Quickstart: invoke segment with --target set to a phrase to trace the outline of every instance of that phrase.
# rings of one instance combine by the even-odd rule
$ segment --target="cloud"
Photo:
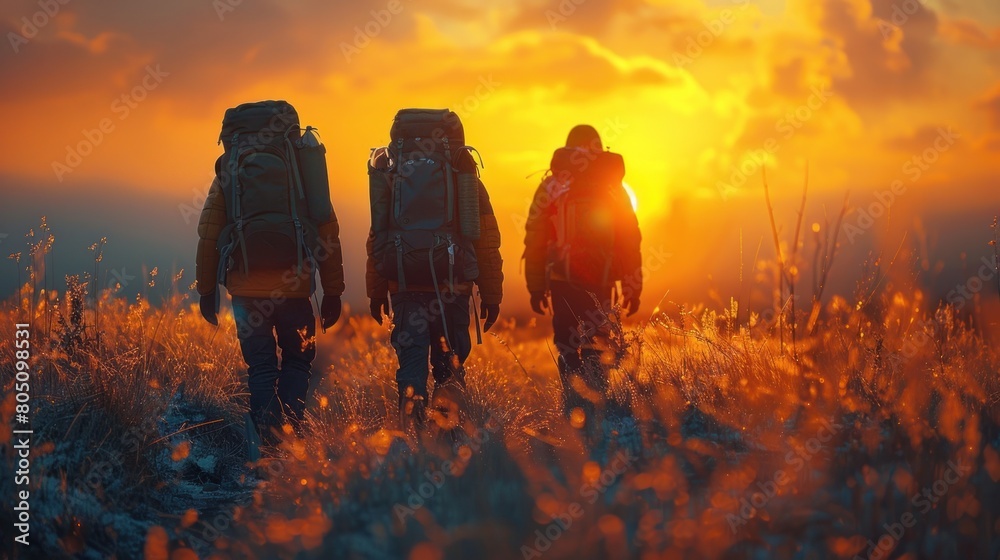
[[[907,3],[916,6],[912,12],[898,12],[899,8],[893,0],[821,0],[816,7],[817,23],[825,38],[836,46],[840,58],[830,68],[836,90],[853,103],[878,105],[901,98],[917,96],[925,93],[924,85],[930,75],[935,56],[934,42],[939,19],[932,10],[915,0]]]
[[[969,46],[984,50],[995,50],[1000,48],[1000,27],[989,30],[985,28],[976,21],[968,19],[954,19],[952,20],[942,20],[940,28],[940,34],[943,39],[954,44]]]
[[[458,51],[439,39],[440,30],[428,23],[429,28],[421,32],[435,37],[422,37],[423,46],[421,57],[425,64],[397,68],[392,78],[392,87],[418,92],[425,96],[432,92],[446,98],[461,98],[470,93],[484,80],[494,81],[505,92],[544,92],[550,102],[578,102],[602,98],[613,94],[620,95],[646,87],[683,88],[692,83],[685,73],[664,62],[648,56],[624,57],[590,37],[567,33],[541,33],[529,30],[512,33],[480,47]],[[409,43],[386,44],[365,54],[366,64],[345,74],[344,78],[359,86],[377,82],[385,67],[407,55],[414,47]]]
[[[648,3],[641,0],[607,0],[601,1],[579,0],[542,0],[519,3],[520,11],[509,23],[510,30],[535,29],[567,30],[594,36],[599,36],[605,31],[619,18],[630,18],[635,15],[642,9],[646,9]]]
[[[171,71],[174,95],[188,99],[190,111],[197,111],[254,84],[264,82],[294,83],[307,90],[320,82],[319,77],[347,65],[338,45],[353,41],[357,30],[376,17],[372,12],[385,12],[387,2],[325,3],[317,0],[293,5],[274,0],[261,2],[185,1],[150,4],[122,3],[69,3],[39,35],[20,47],[18,55],[0,57],[0,75],[17,76],[24,87],[0,90],[0,101],[11,103],[41,95],[50,98],[76,98],[89,92],[116,93],[118,89],[131,86],[130,76],[140,74],[146,64],[157,63]],[[385,41],[407,36],[413,25],[405,12],[394,17],[386,25],[378,24],[377,39]],[[21,32],[18,24],[9,20],[0,24],[2,35]],[[216,6],[227,7],[217,13]]]
[[[1000,131],[1000,85],[997,85],[993,90],[982,98],[975,104],[976,108],[986,113],[989,118],[993,128]]]
[[[941,136],[942,130],[946,131],[951,129],[950,125],[940,124],[928,124],[921,127],[909,134],[894,136],[885,141],[885,147],[889,149],[910,154],[919,153],[928,148],[934,146],[935,141]]]

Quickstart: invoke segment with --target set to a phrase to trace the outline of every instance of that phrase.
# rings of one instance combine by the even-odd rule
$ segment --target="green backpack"
[[[304,271],[311,259],[318,240],[317,227],[330,218],[332,212],[324,147],[313,128],[302,129],[295,109],[286,101],[262,101],[240,105],[226,111],[219,140],[226,152],[216,161],[216,173],[225,199],[228,221],[218,240],[220,255],[219,282],[224,284],[227,271],[239,268],[247,275],[251,269]]]
[[[464,131],[458,116],[451,110],[403,109],[395,116],[390,133],[391,143],[386,147],[373,149],[368,166],[371,210],[371,230],[375,268],[383,278],[398,282],[402,291],[409,285],[437,286],[475,280],[479,273],[473,241],[480,236],[478,169],[471,154],[475,149],[465,145]]]

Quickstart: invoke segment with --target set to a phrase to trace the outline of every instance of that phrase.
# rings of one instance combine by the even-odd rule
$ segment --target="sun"
[[[633,188],[627,183],[623,182],[622,185],[629,197],[633,210],[637,212],[638,206],[638,201],[637,196]]]

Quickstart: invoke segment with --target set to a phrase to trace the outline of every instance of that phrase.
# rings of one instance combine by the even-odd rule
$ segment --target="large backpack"
[[[620,278],[615,270],[617,231],[622,209],[621,197],[625,195],[622,184],[625,171],[623,159],[620,155],[609,151],[597,152],[579,148],[559,148],[554,153],[546,186],[553,195],[552,216],[555,228],[555,238],[550,246],[549,261],[554,270],[569,282],[585,288],[604,288]]]
[[[216,170],[227,208],[227,225],[220,234],[218,245],[220,252],[219,281],[224,284],[227,271],[239,268],[247,275],[252,270],[294,270],[301,275],[310,261],[318,240],[317,227],[330,219],[332,211],[324,148],[314,128],[308,127],[303,135],[295,109],[286,101],[262,101],[240,105],[226,111],[219,140],[226,150],[216,163]]]
[[[390,145],[374,149],[368,165],[371,209],[371,229],[375,269],[383,278],[398,282],[401,291],[405,291],[409,285],[436,286],[475,280],[479,273],[473,241],[480,236],[478,169],[471,154],[475,150],[465,144],[464,131],[458,116],[450,110],[404,109],[396,114],[390,132]]]

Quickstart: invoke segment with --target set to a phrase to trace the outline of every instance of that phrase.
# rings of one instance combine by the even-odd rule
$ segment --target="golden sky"
[[[996,163],[1000,150],[1000,8],[994,0],[559,0],[308,2],[237,0],[149,2],[15,1],[0,9],[3,123],[0,168],[5,199],[17,198],[14,190],[30,189],[58,204],[60,193],[72,192],[113,206],[116,192],[146,193],[179,208],[159,207],[187,240],[194,233],[182,206],[194,204],[210,183],[221,117],[226,107],[262,98],[284,98],[296,105],[304,123],[318,127],[328,148],[334,205],[349,230],[344,243],[361,245],[367,224],[365,164],[369,148],[386,142],[392,115],[402,106],[452,107],[463,117],[469,142],[484,155],[483,179],[491,191],[504,234],[510,289],[519,291],[520,222],[540,172],[571,126],[585,121],[598,127],[608,147],[625,155],[628,183],[637,191],[647,252],[663,245],[676,255],[705,239],[693,236],[760,201],[760,168],[765,165],[780,197],[795,197],[808,161],[811,192],[837,200],[849,189],[859,209],[898,179],[906,183],[909,203],[938,210],[988,206],[1000,212]],[[350,288],[360,290],[361,272],[349,274]],[[730,239],[742,224],[718,235]]]

